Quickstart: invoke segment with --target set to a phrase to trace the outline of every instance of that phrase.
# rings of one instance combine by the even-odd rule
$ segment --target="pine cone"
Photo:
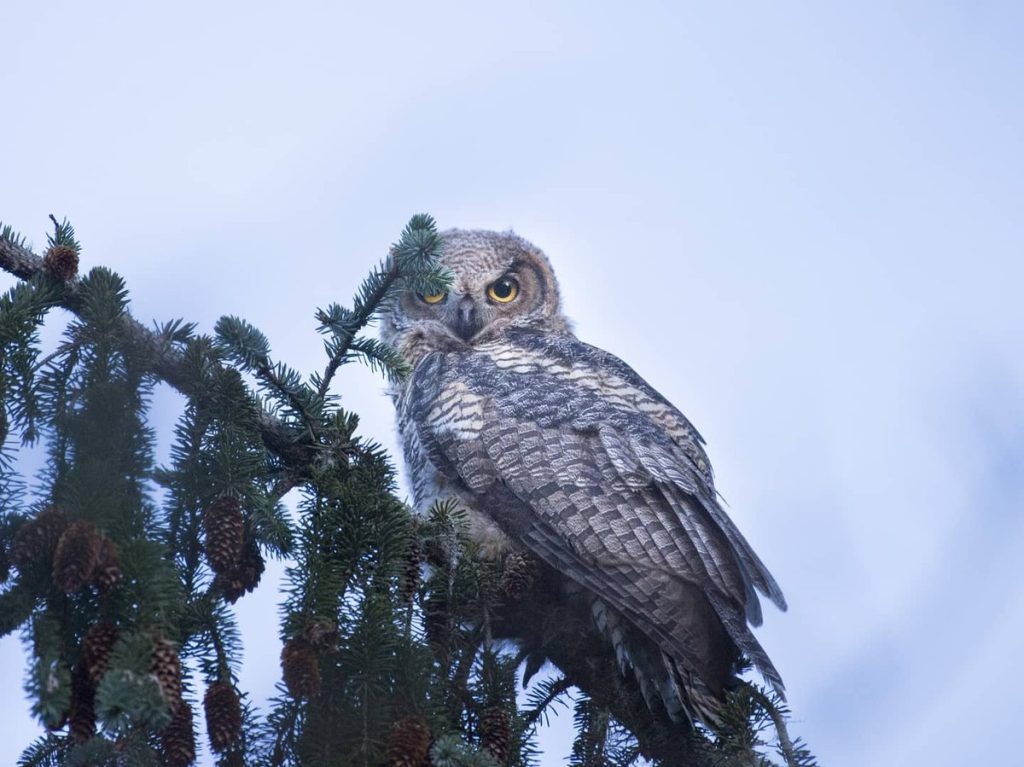
[[[330,618],[318,617],[309,620],[301,632],[301,639],[305,641],[317,651],[328,651],[336,649],[340,636],[336,622]]]
[[[11,543],[9,554],[11,562],[20,570],[29,566],[33,563],[51,556],[61,536],[69,524],[68,513],[57,507],[48,507],[32,519],[24,523],[16,532]]]
[[[225,495],[220,497],[207,508],[203,516],[203,524],[205,536],[205,552],[210,568],[219,574],[226,573],[239,563],[243,550],[244,521],[240,503],[237,498]]]
[[[118,631],[112,624],[104,622],[97,622],[91,626],[84,638],[82,654],[82,663],[92,684],[98,686],[103,676],[107,671],[112,653],[118,638]]]
[[[421,715],[411,715],[398,720],[392,725],[387,746],[388,760],[389,767],[422,767],[426,763],[431,741],[431,735],[427,722]]]
[[[257,546],[251,540],[247,540],[240,561],[216,577],[216,582],[226,600],[233,604],[242,596],[253,591],[258,584],[265,568],[265,564]]]
[[[283,678],[290,694],[296,699],[313,698],[319,693],[321,685],[321,675],[318,657],[313,647],[305,640],[301,638],[294,638],[286,642],[282,650],[281,661]]]
[[[193,721],[193,712],[191,706],[186,702],[182,701],[170,722],[160,733],[163,764],[169,767],[188,767],[194,763],[196,758],[196,745]]]
[[[228,682],[216,682],[208,687],[204,699],[204,706],[207,729],[211,750],[216,753],[221,753],[229,748],[240,737],[242,722],[242,711],[239,697],[234,688]]]
[[[10,576],[11,563],[6,546],[0,544],[0,585],[5,584]]]
[[[93,577],[95,582],[101,593],[106,594],[122,580],[122,572],[120,564],[119,549],[114,541],[104,536],[102,540],[99,558]]]
[[[101,534],[90,521],[80,520],[70,524],[60,537],[53,557],[53,581],[59,588],[67,593],[76,592],[84,586],[91,578],[98,562],[102,543]]]
[[[180,660],[175,644],[164,638],[158,638],[154,642],[150,665],[150,671],[158,680],[163,698],[172,714],[176,713],[182,703],[182,673]]]
[[[448,568],[452,560],[452,545],[447,539],[434,535],[426,539],[425,544],[424,553],[425,561],[437,569],[444,569]]]
[[[508,764],[512,737],[511,724],[511,719],[507,710],[502,705],[491,705],[484,710],[481,716],[481,744],[484,749],[489,752],[499,766],[503,767]]]
[[[421,569],[423,558],[423,552],[418,540],[413,538],[410,543],[401,586],[401,596],[404,603],[408,604],[412,602],[418,590],[421,580]]]
[[[79,264],[79,257],[78,250],[72,246],[66,245],[54,245],[47,249],[43,257],[43,267],[47,274],[56,280],[67,281],[76,276]]]
[[[76,743],[83,743],[95,735],[96,719],[94,704],[95,698],[95,689],[89,679],[87,670],[80,664],[72,671],[71,688],[71,698],[69,718],[69,735]]]
[[[505,559],[500,582],[500,590],[511,600],[516,600],[522,597],[532,586],[535,576],[535,564],[529,556],[519,551],[511,551]]]

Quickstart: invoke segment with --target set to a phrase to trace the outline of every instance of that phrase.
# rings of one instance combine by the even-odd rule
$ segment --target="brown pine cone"
[[[114,541],[104,536],[102,540],[98,562],[93,575],[94,580],[101,593],[106,594],[122,580],[122,573],[120,562],[119,549]]]
[[[226,600],[233,604],[242,596],[253,591],[258,584],[266,565],[258,548],[252,540],[246,540],[240,561],[223,572],[217,575],[215,580]]]
[[[163,764],[169,767],[188,767],[194,763],[196,758],[196,744],[193,720],[193,712],[191,706],[186,702],[182,701],[170,722],[160,733]]]
[[[98,686],[103,676],[107,671],[112,653],[118,638],[118,631],[112,624],[104,622],[98,622],[92,625],[84,637],[82,655],[82,663],[92,684]]]
[[[71,700],[69,718],[69,735],[76,743],[83,743],[94,736],[96,725],[96,718],[94,705],[95,697],[95,690],[89,678],[87,670],[79,663],[72,672],[71,687]]]
[[[440,569],[448,568],[452,560],[452,545],[450,541],[437,535],[435,535],[426,539],[423,551],[424,559],[433,567]]]
[[[510,753],[512,736],[510,715],[505,707],[496,704],[486,707],[481,716],[481,744],[484,750],[488,751],[500,767],[507,765]]]
[[[204,697],[204,707],[207,729],[211,750],[216,753],[220,753],[228,749],[240,737],[242,724],[242,712],[239,696],[230,683],[221,681],[210,685]]]
[[[389,767],[422,767],[426,762],[432,738],[427,721],[420,715],[409,715],[397,721],[392,725],[388,741],[387,750]]]
[[[301,633],[301,638],[318,651],[328,651],[335,650],[340,639],[337,623],[333,619],[321,617],[309,619]]]
[[[10,576],[11,563],[6,546],[0,544],[0,585],[5,584]]]
[[[53,581],[59,588],[67,593],[76,592],[89,582],[98,563],[102,541],[100,533],[90,521],[80,520],[70,524],[60,537],[53,558]]]
[[[535,564],[529,556],[519,551],[511,551],[505,560],[500,581],[500,589],[511,601],[521,598],[532,586],[535,576]]]
[[[75,277],[77,273],[79,264],[79,256],[78,249],[72,246],[62,244],[51,246],[43,255],[43,267],[47,274],[57,280],[66,281]]]
[[[205,539],[204,546],[207,559],[212,570],[219,574],[226,573],[238,564],[243,552],[244,521],[240,501],[236,498],[226,495],[218,498],[204,511],[203,524]]]
[[[290,694],[297,699],[310,698],[314,697],[319,693],[321,685],[321,675],[318,657],[313,647],[305,640],[301,638],[294,638],[286,642],[282,650],[281,661],[283,679]]]
[[[158,681],[163,698],[171,713],[174,714],[182,704],[182,671],[179,656],[175,644],[164,638],[159,638],[154,641],[150,664],[150,671]]]
[[[20,571],[35,562],[51,556],[61,536],[69,524],[68,514],[60,508],[51,506],[43,510],[34,518],[24,523],[17,531],[13,537],[9,552],[10,560]]]

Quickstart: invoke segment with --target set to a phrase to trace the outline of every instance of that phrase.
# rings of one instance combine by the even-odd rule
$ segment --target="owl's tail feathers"
[[[781,610],[786,611],[788,606],[784,595],[779,585],[766,566],[714,497],[703,498],[703,505],[713,520],[724,533],[732,545],[747,575],[752,581],[754,586]],[[760,624],[760,619],[751,621],[755,626]]]
[[[720,723],[721,696],[714,693],[700,676],[686,669],[628,622],[618,611],[609,608],[603,600],[594,597],[592,604],[592,613],[596,626],[612,642],[621,673],[625,676],[634,676],[647,707],[653,712],[662,707],[673,722],[700,722],[713,727]]]
[[[683,711],[692,720],[697,720],[714,729],[722,725],[722,698],[711,690],[698,675],[688,671],[679,663],[663,653],[662,657],[665,668],[678,696],[683,703]]]
[[[749,660],[771,688],[781,699],[785,701],[785,689],[781,676],[767,654],[750,629],[745,617],[731,605],[720,599],[712,596],[711,601],[713,608],[718,615],[726,631],[741,653]]]

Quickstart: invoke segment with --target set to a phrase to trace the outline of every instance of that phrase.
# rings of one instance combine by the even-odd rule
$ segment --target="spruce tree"
[[[680,725],[649,709],[588,616],[546,613],[551,572],[520,553],[495,563],[478,555],[459,506],[445,501],[418,518],[399,495],[392,458],[358,430],[358,415],[341,407],[333,383],[340,366],[359,361],[399,384],[410,372],[396,352],[366,333],[380,310],[398,291],[441,292],[449,279],[437,260],[442,243],[431,217],[418,215],[358,289],[349,307],[330,305],[314,315],[324,340],[325,368],[306,376],[279,361],[263,333],[239,317],[223,317],[209,336],[181,319],[148,329],[131,317],[125,281],[101,266],[78,276],[82,249],[69,222],[56,220],[41,258],[9,226],[0,229],[0,265],[19,280],[0,300],[0,633],[21,632],[30,660],[25,689],[32,712],[48,732],[25,748],[22,765],[192,765],[204,741],[220,765],[387,765],[415,767],[496,767],[546,764],[534,736],[553,706],[572,701],[577,729],[571,764],[729,765],[814,764],[805,747],[787,737],[782,702],[749,683],[731,695],[726,723],[717,731]],[[270,704],[251,700],[238,684],[240,637],[232,606],[258,587],[268,556],[290,562],[282,607],[281,683]],[[148,405],[158,381],[174,386],[185,398],[167,465],[156,465]],[[38,331],[58,306],[71,312],[58,348],[43,357]],[[17,450],[37,443],[45,448],[46,468],[32,482],[18,473]],[[292,490],[300,496],[297,515],[289,514],[281,499]],[[555,670],[537,682],[536,672],[549,660]]]

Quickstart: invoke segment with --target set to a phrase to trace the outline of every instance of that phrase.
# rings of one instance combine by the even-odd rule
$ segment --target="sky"
[[[728,510],[779,580],[791,606],[785,615],[770,607],[758,635],[785,679],[798,733],[827,766],[1015,763],[1021,636],[1024,626],[1024,371],[1024,216],[1024,6],[1000,2],[714,3],[258,3],[8,3],[1,5],[0,218],[43,246],[50,212],[70,218],[84,247],[82,264],[111,266],[128,280],[134,314],[144,322],[184,316],[208,332],[221,314],[241,314],[269,335],[277,357],[306,372],[323,367],[313,310],[332,301],[345,302],[412,213],[429,212],[444,226],[513,229],[549,253],[580,338],[620,355],[691,418],[703,433]],[[276,563],[259,591],[237,605],[247,643],[242,683],[257,703],[271,694],[278,673]],[[25,662],[16,636],[0,640],[0,764],[11,764],[36,731],[21,690]],[[395,446],[392,416],[381,380],[347,369],[338,382],[343,404],[362,414],[362,434]],[[545,765],[563,764],[568,735],[564,718],[544,734]],[[153,415],[166,434],[182,401],[162,390]]]

